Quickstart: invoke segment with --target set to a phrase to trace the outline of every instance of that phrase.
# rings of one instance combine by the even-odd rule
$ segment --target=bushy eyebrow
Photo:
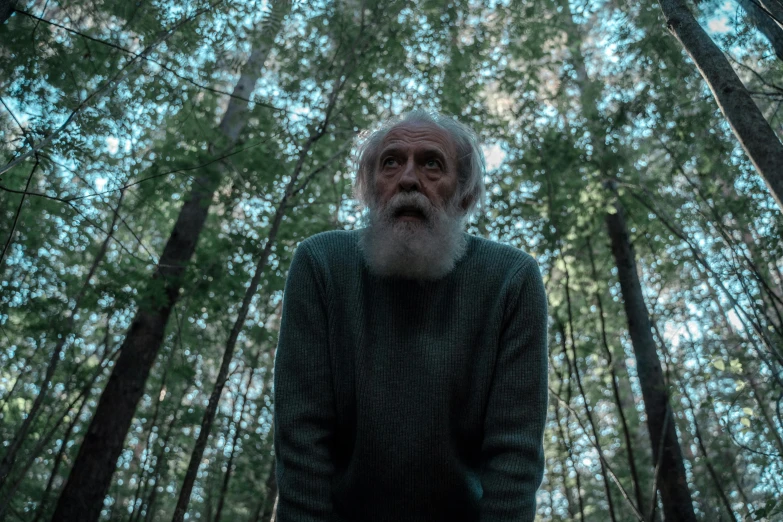
[[[407,148],[391,145],[382,150],[378,157],[380,161],[389,156],[396,156],[401,155],[407,152]],[[446,162],[446,158],[443,152],[436,148],[429,148],[417,152],[417,156],[422,157],[434,157],[445,164]]]

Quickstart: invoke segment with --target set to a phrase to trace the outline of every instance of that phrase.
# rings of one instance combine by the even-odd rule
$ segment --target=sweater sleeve
[[[277,522],[326,522],[332,515],[331,482],[334,471],[332,449],[335,430],[335,412],[328,341],[327,299],[324,286],[304,241],[295,251],[287,278],[283,298],[281,323],[274,364],[274,443],[279,500],[276,518]]]
[[[548,395],[547,318],[547,302],[543,283],[537,263],[532,257],[528,257],[524,266],[520,268],[511,284],[493,379],[490,390],[484,425],[484,437],[481,452],[481,480],[483,491],[480,507],[480,522],[533,522],[536,510],[536,492],[542,481],[544,468],[543,435],[546,418]]]

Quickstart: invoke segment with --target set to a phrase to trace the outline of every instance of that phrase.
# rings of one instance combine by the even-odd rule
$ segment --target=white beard
[[[465,217],[458,207],[456,193],[444,210],[433,206],[423,194],[416,192],[398,194],[381,209],[374,200],[368,209],[368,226],[360,231],[359,246],[370,271],[379,276],[430,281],[440,279],[450,273],[466,251],[467,239],[464,233]],[[394,217],[395,211],[405,205],[416,205],[426,217],[421,221],[405,221]]]

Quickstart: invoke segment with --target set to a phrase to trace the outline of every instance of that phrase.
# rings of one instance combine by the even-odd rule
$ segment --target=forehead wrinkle
[[[428,144],[419,147],[409,144],[406,146],[393,142],[382,149],[379,158],[392,154],[404,154],[410,152],[413,147],[413,156],[437,156],[441,159],[446,160],[446,154],[444,150],[435,144]]]
[[[452,135],[446,130],[435,125],[415,123],[401,123],[391,128],[382,139],[379,148],[379,152],[376,158],[376,168],[380,168],[382,160],[390,154],[407,154],[413,149],[414,156],[429,154],[435,155],[446,165],[457,173],[461,160],[458,156],[458,147]],[[417,149],[426,148],[424,152]]]
[[[397,141],[427,141],[444,145],[448,148],[452,148],[456,150],[456,144],[453,138],[449,132],[435,125],[403,123],[396,126],[389,130],[383,141],[385,143]]]

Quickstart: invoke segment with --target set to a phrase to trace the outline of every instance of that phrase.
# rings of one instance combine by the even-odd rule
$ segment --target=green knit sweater
[[[547,302],[537,262],[529,255],[509,246],[468,234],[466,254],[446,277],[433,283],[371,275],[357,246],[359,231],[330,231],[307,238],[296,248],[286,283],[274,372],[274,442],[278,491],[277,522],[523,522],[534,521],[535,495],[543,477],[543,435],[547,405]]]

